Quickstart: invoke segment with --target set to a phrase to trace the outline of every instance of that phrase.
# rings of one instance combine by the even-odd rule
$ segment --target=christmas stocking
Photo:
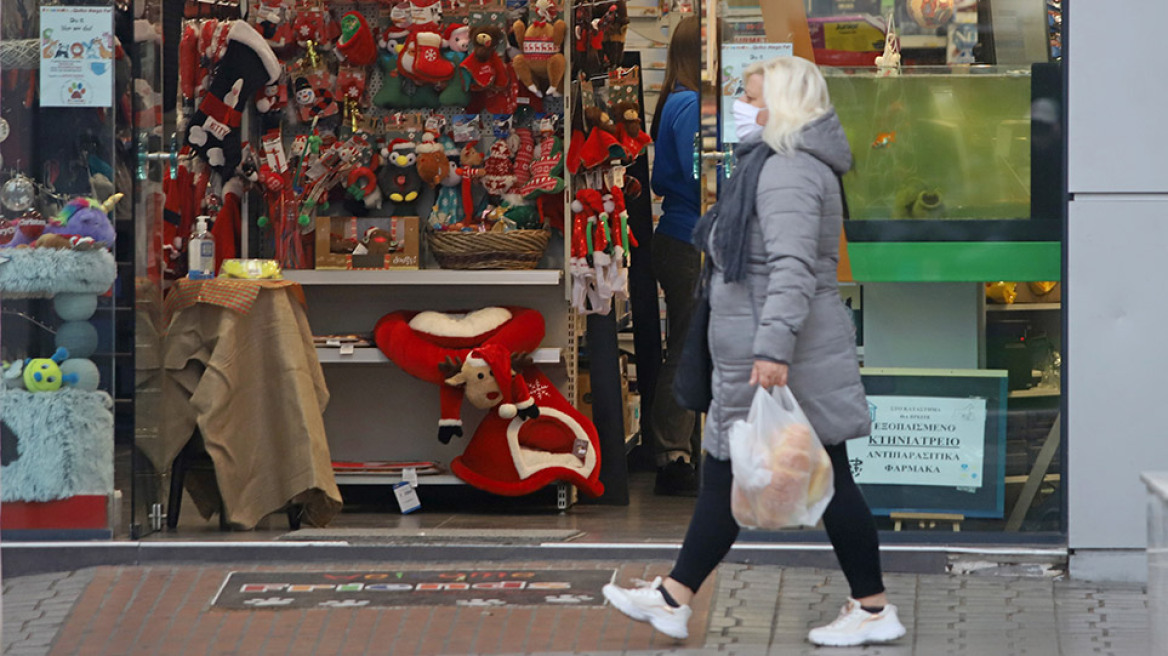
[[[281,66],[271,48],[253,27],[244,21],[235,21],[228,34],[228,44],[211,80],[208,91],[188,127],[186,139],[193,149],[213,167],[221,171],[232,171],[238,164],[241,157],[240,133],[241,109],[263,86],[274,83],[280,76]]]
[[[518,140],[518,145],[516,149],[514,162],[515,188],[522,189],[531,178],[531,167],[534,157],[534,138],[530,128],[519,128],[515,130]]]
[[[377,57],[377,50],[376,43],[371,30],[362,14],[354,10],[345,14],[340,21],[341,35],[337,43],[337,49],[344,57],[347,62],[355,66],[363,67],[373,63]]]
[[[562,191],[564,187],[564,182],[561,176],[563,169],[563,153],[562,142],[558,137],[545,136],[540,143],[535,158],[531,166],[531,179],[519,191],[525,198],[532,199],[544,194],[553,194]]]
[[[444,82],[451,79],[454,73],[454,64],[441,55],[442,37],[438,32],[416,32],[409,38],[399,58],[399,70],[407,77],[419,84],[432,84]]]

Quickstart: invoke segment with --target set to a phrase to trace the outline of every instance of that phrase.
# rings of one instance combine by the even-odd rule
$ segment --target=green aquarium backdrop
[[[981,66],[952,69],[945,67],[905,67],[898,76],[882,77],[873,69],[823,68],[833,102],[854,152],[854,170],[843,178],[851,220],[927,219],[1025,219],[1031,216],[1031,71]]]

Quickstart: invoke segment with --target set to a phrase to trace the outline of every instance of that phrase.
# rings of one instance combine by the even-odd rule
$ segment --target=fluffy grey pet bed
[[[64,292],[102,294],[109,290],[116,278],[116,264],[113,256],[109,251],[102,249],[83,251],[42,248],[13,248],[0,250],[0,295],[7,297],[51,297]]]
[[[33,393],[21,390],[0,389],[0,427],[3,444],[3,467],[1,472],[0,501],[48,501],[80,495],[109,495],[113,490],[114,440],[112,401],[108,394],[74,389]]]

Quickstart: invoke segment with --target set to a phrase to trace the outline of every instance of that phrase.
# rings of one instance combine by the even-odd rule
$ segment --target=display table
[[[197,429],[214,464],[214,472],[187,476],[184,483],[201,514],[208,518],[222,507],[226,522],[237,528],[251,529],[265,516],[295,503],[303,508],[302,519],[315,526],[325,526],[341,508],[341,497],[335,481],[322,417],[329,395],[306,318],[304,296],[299,284],[289,281],[250,281],[218,279],[205,281],[181,280],[168,294],[164,305],[163,368],[161,437],[142,448],[159,471],[167,471]]]

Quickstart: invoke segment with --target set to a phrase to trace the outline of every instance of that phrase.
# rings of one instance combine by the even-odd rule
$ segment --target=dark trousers
[[[659,371],[653,402],[651,420],[651,442],[659,467],[680,457],[689,462],[695,462],[694,454],[700,450],[700,418],[693,412],[681,407],[673,395],[673,383],[693,309],[694,292],[700,275],[701,259],[700,252],[690,244],[660,233],[654,233],[652,251],[653,274],[664,293],[667,310],[667,330],[666,357]]]
[[[877,531],[874,519],[851,473],[845,444],[826,447],[833,465],[835,493],[822,519],[843,572],[850,585],[852,597],[857,599],[881,593],[885,589],[883,584]],[[726,555],[739,534],[739,527],[731,512],[731,466],[729,460],[718,460],[707,455],[702,466],[701,485],[693,516],[671,577],[695,592]]]

